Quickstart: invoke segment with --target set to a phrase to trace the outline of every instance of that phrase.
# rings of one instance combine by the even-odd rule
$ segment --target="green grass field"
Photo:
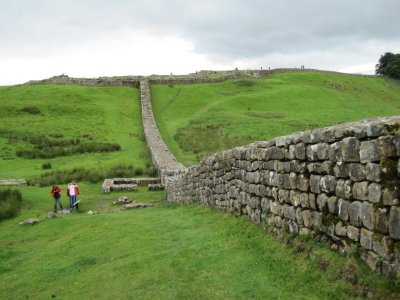
[[[163,138],[178,160],[187,165],[194,164],[205,156],[221,150],[261,140],[265,140],[299,131],[316,128],[343,122],[359,120],[372,117],[396,115],[400,114],[400,82],[382,78],[318,72],[305,72],[303,73],[282,73],[259,79],[234,80],[216,84],[180,85],[152,85],[151,90],[154,113]]]
[[[144,140],[140,111],[140,102],[138,89],[125,87],[93,87],[50,85],[21,85],[23,86],[0,87],[0,179],[15,178],[31,178],[43,173],[42,164],[50,163],[53,170],[69,170],[75,168],[106,169],[119,164],[133,165],[139,168],[145,168],[151,164]],[[27,141],[9,138],[7,134],[10,130],[16,135],[35,138],[43,136],[51,141],[57,142],[61,140],[78,139],[83,143],[100,142],[115,143],[121,146],[121,151],[102,153],[86,153],[52,158],[34,159],[25,159],[16,155],[17,150],[32,149],[33,145]]]
[[[366,292],[365,287],[369,286],[375,296],[395,299],[396,289],[391,282],[374,274],[351,258],[331,252],[328,247],[300,239],[286,239],[292,246],[279,242],[266,234],[262,227],[253,224],[244,218],[239,218],[197,205],[189,206],[176,206],[161,203],[162,192],[147,192],[143,187],[137,192],[102,195],[97,185],[81,184],[81,212],[54,219],[44,219],[43,212],[53,209],[47,188],[27,187],[20,188],[25,200],[25,209],[20,217],[0,223],[0,294],[2,299],[47,299],[53,297],[64,299],[217,299],[350,299]],[[125,195],[141,202],[153,203],[152,207],[131,211],[121,211],[110,204],[121,195]],[[342,278],[347,269],[354,269],[359,283],[354,285]],[[43,219],[39,224],[22,226],[17,223],[30,215]],[[85,213],[90,209],[100,213],[90,216]],[[61,199],[66,204],[66,196]]]

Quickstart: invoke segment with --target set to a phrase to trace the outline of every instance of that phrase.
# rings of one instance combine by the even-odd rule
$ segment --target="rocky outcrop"
[[[168,201],[183,203],[197,202],[239,215],[247,215],[253,222],[265,222],[279,230],[286,230],[296,234],[322,233],[346,252],[360,244],[360,256],[373,270],[394,277],[400,266],[400,117],[367,120],[298,133],[221,152],[202,160],[199,164],[182,171],[174,176],[165,177],[166,197]]]

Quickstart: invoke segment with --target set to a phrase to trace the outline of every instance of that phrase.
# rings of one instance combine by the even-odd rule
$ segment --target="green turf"
[[[43,163],[50,163],[53,170],[61,170],[82,167],[90,169],[104,169],[119,164],[133,165],[139,168],[144,168],[150,164],[150,160],[144,140],[140,111],[140,102],[138,89],[126,87],[91,87],[60,85],[21,85],[23,86],[0,87],[0,133],[5,131],[12,131],[24,136],[38,136],[43,135],[53,140],[77,138],[84,142],[102,142],[115,143],[121,146],[121,151],[102,153],[89,153],[45,159],[25,159],[16,156],[17,150],[33,148],[28,142],[9,139],[6,135],[0,134],[0,179],[13,178],[29,178],[43,173],[42,167]],[[38,114],[32,107],[39,110]],[[61,139],[56,137],[62,135]]]
[[[216,84],[178,85],[153,85],[151,89],[154,114],[162,135],[168,146],[180,161],[186,165],[194,164],[206,155],[225,149],[254,142],[305,130],[343,122],[359,120],[372,117],[400,115],[400,81],[391,80],[384,78],[317,72],[305,72],[303,73],[282,73],[259,79],[233,80]]]
[[[360,288],[340,278],[342,270],[355,263],[351,259],[332,252],[326,247],[297,240],[290,243],[304,246],[304,251],[294,251],[293,246],[288,247],[267,235],[262,228],[251,223],[245,218],[234,218],[230,215],[196,205],[190,206],[177,206],[161,203],[162,192],[147,192],[143,186],[138,192],[123,192],[105,195],[100,192],[98,185],[80,184],[81,212],[55,219],[44,219],[45,212],[52,209],[52,202],[47,188],[21,187],[25,205],[23,214],[15,219],[0,222],[0,294],[2,299],[44,299],[54,297],[65,299],[113,299],[249,299],[350,299],[360,292]],[[370,286],[376,296],[387,297],[396,290],[389,281],[376,275],[362,267],[357,266],[362,284]],[[131,211],[121,211],[110,204],[123,194],[138,201],[152,203],[152,207]],[[28,217],[39,217],[42,221],[36,225],[18,225],[18,221]],[[100,212],[91,216],[87,214],[88,209]],[[67,203],[64,195],[61,202]],[[311,251],[315,255],[310,259]]]

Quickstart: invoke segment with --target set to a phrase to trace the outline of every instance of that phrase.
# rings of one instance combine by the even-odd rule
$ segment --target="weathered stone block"
[[[369,266],[369,268],[375,271],[379,270],[380,266],[379,260],[379,256],[375,253],[372,251],[365,251],[361,256],[362,260]]]
[[[389,237],[379,234],[375,233],[374,235],[373,233],[373,251],[383,258],[389,260],[391,260],[393,256],[393,240]]]
[[[322,213],[316,211],[312,211],[311,214],[311,224],[313,228],[317,229],[321,229],[322,221]]]
[[[335,190],[335,194],[339,197],[347,199],[351,199],[352,197],[352,188],[353,184],[352,181],[348,180],[340,179],[337,182],[337,184]]]
[[[339,222],[335,225],[335,231],[336,235],[341,236],[347,236],[347,226],[344,226],[342,222],[341,221]]]
[[[271,212],[275,215],[282,215],[282,206],[277,202],[274,201],[270,203],[270,208]]]
[[[307,165],[306,162],[304,162],[296,160],[292,160],[291,163],[291,171],[295,172],[296,173],[301,173],[301,174],[305,173],[307,169]]]
[[[336,177],[329,175],[325,176],[323,176],[320,181],[320,187],[321,191],[328,193],[334,193],[336,188],[337,181]]]
[[[368,163],[365,168],[366,175],[366,179],[369,181],[380,182],[382,178],[382,174],[380,164]]]
[[[309,210],[306,210],[302,211],[303,222],[304,226],[308,228],[311,227],[311,211]]]
[[[348,226],[347,227],[347,236],[352,240],[358,242],[360,238],[360,229],[356,227],[350,225]]]
[[[251,197],[250,202],[250,207],[253,209],[260,208],[261,201],[260,198],[256,197]]]
[[[375,212],[374,207],[371,203],[367,202],[363,202],[362,205],[362,223],[364,226],[365,227],[370,230],[374,230]]]
[[[279,189],[278,194],[278,199],[280,203],[290,203],[290,192],[289,190]]]
[[[299,192],[292,190],[290,192],[290,202],[293,206],[297,207],[301,205],[300,198],[300,192]]]
[[[283,214],[285,218],[296,221],[296,210],[293,206],[285,205],[283,207]]]
[[[357,182],[366,180],[366,168],[364,165],[356,163],[351,163],[349,166],[349,171],[350,179]]]
[[[305,208],[309,208],[310,207],[309,198],[309,194],[305,193],[301,193],[300,196],[300,201],[301,207]]]
[[[353,137],[347,137],[349,138],[345,138],[340,142],[339,143],[339,151],[337,159],[338,161],[351,162],[359,162],[360,160],[360,141],[357,139]]]
[[[296,178],[296,188],[301,191],[306,192],[308,191],[309,187],[309,180],[305,175],[301,174]]]
[[[334,165],[333,170],[333,174],[338,178],[345,178],[349,176],[349,164],[342,162],[338,162]]]
[[[348,211],[349,213],[350,223],[354,226],[358,226],[359,228],[362,224],[362,211],[363,207],[362,203],[358,201],[353,201],[355,202],[350,203]],[[340,210],[340,205],[339,208]]]
[[[367,230],[363,228],[362,227],[360,234],[360,242],[361,246],[369,250],[373,250],[373,232]]]
[[[291,172],[289,176],[290,188],[292,189],[296,189],[296,186],[297,174],[293,172]]]
[[[379,137],[377,141],[378,141],[379,152],[380,152],[382,157],[385,158],[391,158],[396,157],[397,152],[396,154],[395,140],[396,139],[391,136],[383,136]]]
[[[316,194],[310,193],[308,194],[309,198],[310,207],[313,209],[317,209],[316,198]]]
[[[309,163],[307,166],[309,173],[314,173],[322,175],[330,175],[332,174],[333,164],[331,161],[323,161],[325,162],[320,163],[322,162]]]
[[[303,221],[303,217],[301,208],[297,208],[296,211],[296,221],[298,225],[302,226],[304,225]]]
[[[376,183],[371,183],[368,187],[368,201],[372,203],[380,203],[382,199],[382,194],[381,185]]]
[[[299,143],[295,145],[295,155],[298,160],[305,160],[306,158],[306,147],[304,143]]]
[[[389,212],[387,208],[378,208],[375,213],[375,226],[374,224],[375,230],[379,233],[384,234],[388,234],[389,232],[389,216],[388,212]]]
[[[323,212],[325,212],[327,210],[327,206],[328,198],[326,194],[322,193],[317,196],[317,201],[318,209]]]
[[[290,160],[292,160],[296,159],[295,145],[289,145],[288,153],[287,158]]]
[[[306,153],[308,161],[317,161],[318,159],[317,149],[318,145],[308,145],[306,149]]]
[[[269,212],[270,208],[270,202],[271,200],[267,198],[262,198],[261,200],[261,204],[262,212]]]
[[[270,148],[266,148],[265,151],[264,156],[265,154],[265,160],[281,160],[285,158],[285,152],[283,148],[275,147],[268,147]]]
[[[366,181],[362,182],[358,182],[354,183],[353,188],[353,192],[352,192],[354,200],[355,199],[364,200],[368,200],[368,182]]]
[[[336,196],[332,196],[327,199],[328,208],[329,212],[332,214],[337,215],[338,213],[338,198]]]
[[[385,187],[382,192],[382,196],[383,204],[388,206],[399,205],[400,192],[399,189],[398,185],[394,182],[389,183],[385,184]]]
[[[339,199],[338,204],[338,214],[341,220],[342,219],[344,221],[348,221],[349,217],[349,208],[350,202],[346,200],[342,199]]]
[[[311,192],[318,194],[321,193],[320,184],[321,176],[315,175],[311,175],[310,178],[310,188]]]
[[[381,157],[381,156],[378,149],[378,144],[376,140],[369,140],[371,141],[367,141],[361,142],[360,151],[360,159],[362,163],[364,163],[380,161]]]
[[[390,208],[389,225],[389,231],[390,237],[394,238],[395,239],[400,240],[400,207],[394,207],[394,206]]]

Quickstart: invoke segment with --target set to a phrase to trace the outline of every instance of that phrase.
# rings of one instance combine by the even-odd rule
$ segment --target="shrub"
[[[42,165],[42,169],[51,169],[52,167],[51,163],[43,163]]]
[[[22,196],[19,190],[7,189],[5,190],[0,191],[0,220],[4,220],[7,219],[12,218],[18,215],[22,206]]]

